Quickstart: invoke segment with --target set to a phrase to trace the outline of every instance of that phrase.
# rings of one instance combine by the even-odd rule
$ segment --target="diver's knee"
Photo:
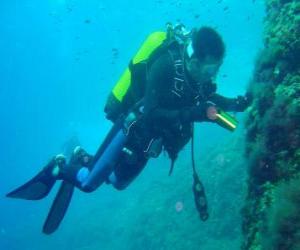
[[[125,190],[128,186],[130,184],[126,183],[127,184],[123,183],[114,183],[112,184],[114,188],[120,191]]]
[[[86,186],[82,186],[81,185],[80,190],[86,193],[90,193],[96,190],[97,188],[96,187]]]
[[[111,173],[109,177],[107,182],[108,184],[112,184],[112,186],[116,189],[120,191],[126,189],[126,188],[129,184],[131,182],[125,181],[120,179],[120,177],[118,178],[116,174],[114,173],[115,172]]]

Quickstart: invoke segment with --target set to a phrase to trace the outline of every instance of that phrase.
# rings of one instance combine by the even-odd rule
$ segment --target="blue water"
[[[139,204],[133,196],[142,197],[154,180],[163,183],[167,174],[169,162],[164,158],[149,163],[157,168],[145,172],[128,190],[121,193],[115,191],[110,187],[105,186],[95,193],[86,195],[77,192],[69,213],[59,231],[53,236],[48,237],[41,234],[40,230],[53,196],[40,202],[27,202],[2,198],[6,193],[35,174],[51,156],[62,151],[64,143],[73,136],[77,137],[83,146],[90,152],[94,153],[111,124],[104,119],[103,108],[106,97],[130,60],[149,33],[158,30],[164,30],[166,22],[180,21],[190,28],[206,25],[216,28],[223,38],[226,45],[226,57],[217,80],[219,93],[231,97],[244,93],[251,76],[256,55],[262,45],[264,5],[262,0],[252,0],[170,1],[158,0],[134,1],[58,0],[36,1],[32,0],[8,1],[2,0],[0,4],[0,95],[1,170],[0,201],[0,249],[18,250],[53,249],[115,249],[117,239],[128,239],[128,230],[136,229],[134,211],[139,211]],[[198,125],[197,134],[203,143],[199,146],[204,150],[214,147],[223,137],[227,138],[228,134],[216,126]],[[117,215],[128,217],[124,230],[116,230]],[[130,212],[130,216],[120,210],[125,201]],[[134,245],[120,244],[119,249],[134,249]],[[171,249],[171,246],[162,244],[161,249]],[[173,187],[170,187],[166,196],[172,195]],[[118,49],[118,55],[114,54],[113,49]],[[144,225],[139,225],[141,232]]]

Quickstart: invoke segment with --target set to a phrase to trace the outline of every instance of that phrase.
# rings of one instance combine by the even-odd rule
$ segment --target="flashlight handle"
[[[236,128],[238,124],[238,122],[235,117],[224,111],[218,108],[216,116],[217,117],[216,122],[218,124],[222,127],[232,132],[235,131]]]

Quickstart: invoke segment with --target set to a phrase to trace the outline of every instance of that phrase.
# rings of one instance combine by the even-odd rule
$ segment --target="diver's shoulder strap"
[[[174,84],[173,83],[172,93],[176,95],[181,98],[183,94],[185,86],[186,81],[185,77],[184,66],[183,52],[183,48],[181,45],[177,44],[173,46],[171,46],[168,50],[168,52],[172,61],[174,68],[174,76],[173,80]]]
[[[171,163],[169,171],[169,175],[170,177],[173,172],[174,167],[175,163],[175,160],[177,159],[171,158]]]

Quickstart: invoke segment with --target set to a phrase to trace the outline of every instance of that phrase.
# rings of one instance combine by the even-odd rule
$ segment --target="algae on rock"
[[[265,47],[258,57],[253,78],[248,89],[254,98],[246,123],[247,129],[247,136],[246,153],[249,159],[248,164],[249,173],[248,186],[248,194],[243,211],[243,224],[244,240],[243,249],[299,249],[300,243],[300,205],[299,201],[300,193],[300,159],[299,155],[300,139],[300,10],[300,1],[266,0],[266,11],[264,39]]]

